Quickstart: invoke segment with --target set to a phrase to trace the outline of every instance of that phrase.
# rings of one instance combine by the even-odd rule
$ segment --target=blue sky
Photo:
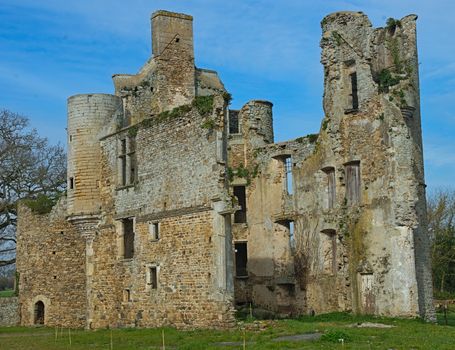
[[[413,12],[418,15],[418,38],[426,178],[430,190],[439,187],[454,187],[455,164],[455,44],[453,25],[455,1],[451,0],[314,1],[300,0],[231,0],[227,1],[207,0],[159,0],[153,1],[63,0],[0,0],[0,106],[28,116],[33,127],[53,142],[65,143],[66,111],[66,100],[68,96],[79,93],[113,92],[111,77],[113,73],[136,73],[151,54],[150,14],[159,9],[188,13],[194,16],[196,66],[217,70],[226,87],[234,95],[233,107],[238,108],[251,99],[267,99],[274,103],[275,140],[280,141],[317,132],[323,115],[322,106],[323,79],[319,45],[321,19],[328,13],[343,10],[362,11],[368,15],[374,26],[383,26],[388,17],[400,18]]]

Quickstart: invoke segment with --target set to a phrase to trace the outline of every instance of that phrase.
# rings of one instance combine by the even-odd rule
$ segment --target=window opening
[[[157,289],[158,287],[158,270],[156,266],[152,266],[150,267],[149,268],[148,275],[148,279],[147,283],[150,287],[152,289]]]
[[[70,189],[74,189],[74,179],[75,178],[71,177],[69,179],[69,187]]]
[[[124,302],[130,302],[132,301],[131,297],[131,293],[130,289],[125,289],[124,292]]]
[[[289,221],[289,234],[290,244],[293,249],[295,246],[295,228],[294,221]]]
[[[246,193],[245,186],[234,186],[233,191],[234,189],[234,195],[237,199],[238,201],[238,205],[242,208],[238,210],[237,210],[234,215],[234,223],[245,223],[247,222],[246,211]]]
[[[229,110],[229,134],[238,134],[239,132],[239,111]]]
[[[133,258],[134,254],[134,227],[133,220],[132,218],[128,218],[123,220],[123,231],[124,253],[124,258],[127,259]]]
[[[285,174],[285,187],[288,194],[293,194],[293,186],[292,167],[292,158],[291,156],[287,156],[284,160]]]
[[[356,204],[360,202],[360,162],[356,161],[357,162],[352,162],[345,165],[346,179],[346,196],[347,204],[350,205]]]
[[[236,277],[246,277],[248,276],[247,265],[247,242],[238,242],[236,243],[235,244],[235,257],[236,273]]]
[[[133,184],[135,182],[136,176],[136,152],[135,154],[136,146],[136,141],[134,137],[130,137],[129,140],[129,150],[128,154],[130,169],[129,180],[129,184]]]
[[[351,89],[352,107],[353,110],[357,110],[358,108],[358,100],[357,81],[357,74],[358,73],[354,72],[350,74]]]
[[[291,248],[295,248],[295,228],[294,221],[290,220],[279,220],[281,221],[277,221],[277,223],[284,226],[288,230],[289,234],[289,241]]]
[[[120,155],[119,155],[121,171],[121,185],[124,186],[127,184],[126,177],[126,139],[123,139],[119,142],[121,142],[120,149]]]
[[[157,222],[152,222],[150,223],[149,224],[149,231],[152,240],[159,240],[160,236],[159,227],[159,223]]]
[[[323,263],[323,272],[327,273],[332,274],[336,273],[336,230],[324,230],[322,232],[321,243]]]
[[[44,325],[45,313],[45,307],[43,302],[42,301],[38,301],[35,303],[34,310],[34,323]]]
[[[137,173],[136,148],[136,141],[135,137],[129,137],[124,139],[120,140],[119,151],[119,164],[120,179],[119,183],[121,186],[132,185],[136,181]]]
[[[327,200],[328,198],[327,206],[329,209],[334,208],[336,201],[336,183],[335,170],[333,167],[323,169],[327,176],[327,196],[328,194]]]

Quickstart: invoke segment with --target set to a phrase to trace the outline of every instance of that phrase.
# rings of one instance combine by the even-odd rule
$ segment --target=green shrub
[[[340,330],[330,330],[330,331],[326,333],[321,336],[321,341],[334,342],[334,343],[347,342],[351,341],[352,339],[350,335]]]
[[[402,25],[401,21],[393,18],[388,18],[386,22],[386,26],[387,30],[393,34],[398,26],[400,29],[402,26]]]
[[[42,194],[41,194],[36,197],[36,199],[27,199],[23,201],[24,204],[31,209],[33,213],[39,214],[41,215],[50,213],[53,207],[56,203],[58,198],[52,197]]]
[[[319,136],[318,134],[310,134],[306,136],[308,139],[309,143],[315,143],[317,140]]]
[[[396,77],[393,76],[389,69],[383,69],[379,74],[378,78],[379,92],[388,92],[390,87],[396,85],[400,82],[400,78]]]
[[[232,96],[231,94],[227,92],[223,92],[222,97],[223,95],[223,98],[227,105],[231,105],[230,104],[232,100]]]
[[[207,119],[201,124],[201,128],[207,129],[211,130],[214,129],[215,125],[215,121],[213,119],[209,118]]]
[[[200,115],[204,117],[208,116],[212,111],[213,109],[214,97],[215,96],[212,95],[208,96],[196,96],[192,103],[192,106],[196,108]]]

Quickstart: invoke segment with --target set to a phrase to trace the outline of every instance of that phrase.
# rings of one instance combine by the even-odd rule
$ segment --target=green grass
[[[0,291],[0,297],[9,297],[14,296],[14,290],[2,290],[4,291]]]
[[[337,313],[312,317],[304,317],[295,320],[259,321],[267,325],[266,329],[261,331],[253,331],[255,323],[242,323],[249,329],[245,333],[240,329],[228,331],[201,330],[195,331],[180,331],[170,328],[164,328],[166,349],[241,349],[241,346],[232,346],[226,347],[220,346],[214,343],[232,341],[243,341],[243,333],[247,344],[245,349],[374,349],[455,349],[455,326],[449,326],[425,323],[420,320],[409,319],[378,318]],[[162,329],[123,329],[90,331],[76,330],[71,330],[71,347],[69,343],[69,331],[59,329],[57,339],[55,339],[55,329],[42,327],[36,328],[12,327],[14,328],[0,328],[0,349],[16,350],[65,349],[110,349],[111,335],[114,350],[120,350],[161,349]],[[305,333],[318,332],[326,334],[322,340],[311,342],[272,342],[273,339],[279,336]],[[356,328],[351,326],[366,321],[393,325],[396,327],[387,329],[371,328]],[[341,344],[338,340],[342,335],[345,339],[345,343]]]

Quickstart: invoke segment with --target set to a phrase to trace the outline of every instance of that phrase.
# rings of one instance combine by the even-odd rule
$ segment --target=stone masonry
[[[20,323],[19,310],[18,311],[19,306],[18,297],[5,297],[0,299],[0,327],[12,326],[16,326]]]
[[[322,20],[322,63],[324,67],[324,116],[319,133],[280,143],[274,143],[271,101],[251,100],[238,111],[229,109],[230,98],[216,72],[194,67],[192,16],[159,10],[152,15],[152,56],[136,75],[114,74],[115,94],[76,95],[68,98],[68,192],[49,214],[37,215],[24,205],[19,208],[17,259],[21,324],[92,328],[131,327],[225,328],[234,325],[234,310],[250,304],[280,316],[339,311],[395,316],[419,316],[434,321],[429,248],[425,217],[425,190],[422,153],[415,15],[388,22],[387,27],[374,29],[366,16],[358,11],[333,13]]]

